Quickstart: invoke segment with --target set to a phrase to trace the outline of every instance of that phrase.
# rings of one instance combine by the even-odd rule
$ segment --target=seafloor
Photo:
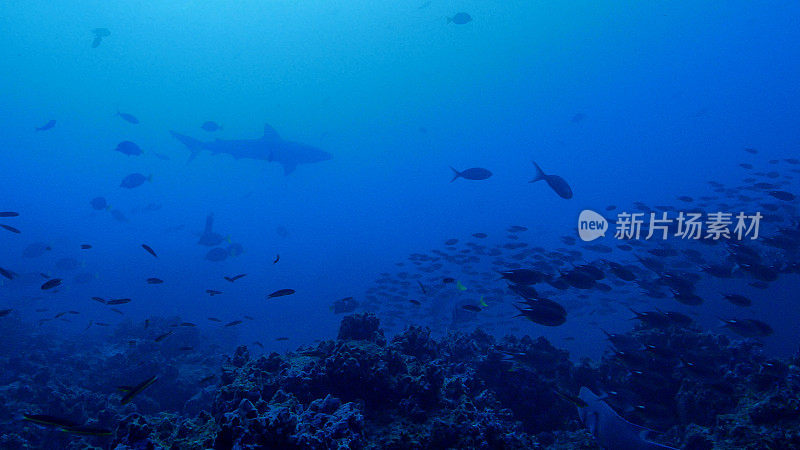
[[[365,314],[344,317],[337,338],[282,355],[242,346],[220,360],[221,343],[195,329],[182,330],[158,345],[146,338],[140,326],[121,326],[111,335],[80,340],[49,334],[32,334],[28,326],[9,317],[0,347],[0,449],[311,449],[520,448],[587,449],[600,448],[580,422],[574,395],[582,385],[607,394],[607,402],[630,421],[660,431],[652,440],[683,449],[800,449],[800,355],[784,361],[766,359],[757,340],[735,340],[687,325],[650,328],[643,323],[618,342],[631,338],[649,348],[674,349],[674,353],[656,352],[646,361],[627,360],[623,352],[609,353],[600,361],[571,362],[566,353],[542,338],[491,337],[478,329],[470,334],[454,333],[437,341],[426,328],[411,327],[387,340],[375,315]],[[108,429],[109,436],[84,435],[23,421],[23,413],[63,417],[92,429]],[[154,375],[159,379],[124,406],[117,386],[134,384]],[[634,391],[646,402],[627,403],[627,393]]]

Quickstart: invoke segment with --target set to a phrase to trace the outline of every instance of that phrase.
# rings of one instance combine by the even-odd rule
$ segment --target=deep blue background
[[[738,162],[757,159],[741,151],[745,146],[760,149],[758,160],[796,156],[800,139],[800,2],[615,2],[431,1],[368,2],[364,1],[173,1],[141,2],[5,0],[0,7],[0,210],[19,210],[23,217],[4,222],[24,230],[22,235],[0,235],[0,265],[22,273],[56,273],[53,262],[62,256],[76,257],[98,279],[87,285],[67,285],[58,293],[33,301],[18,291],[0,288],[3,304],[25,312],[44,304],[52,310],[79,309],[85,316],[71,328],[81,331],[89,319],[119,321],[120,317],[88,299],[92,295],[135,298],[125,309],[128,319],[173,313],[202,324],[208,315],[233,320],[249,313],[258,323],[235,331],[280,349],[273,337],[293,336],[287,346],[333,335],[339,320],[328,309],[334,299],[363,293],[379,272],[389,271],[408,254],[440,247],[443,240],[480,231],[497,233],[512,223],[527,226],[530,245],[558,246],[558,236],[574,233],[578,211],[613,204],[672,202],[675,196],[708,194],[707,180],[739,183]],[[222,124],[218,138],[256,138],[268,122],[286,138],[318,146],[335,155],[332,161],[306,166],[285,177],[279,165],[205,153],[187,166],[188,151],[167,133],[172,129],[207,141],[212,135],[198,128],[206,119]],[[772,320],[777,332],[770,345],[788,351],[799,327],[790,295],[798,280],[782,279],[750,314]],[[195,244],[207,214],[214,211],[218,231],[243,244],[247,253],[219,264],[203,260],[207,248]],[[543,183],[527,184],[534,175],[531,159],[570,181],[576,196],[568,202],[557,197]],[[597,348],[598,332],[575,320],[556,332],[579,336],[572,350]],[[485,182],[449,182],[450,167],[488,167],[495,175]],[[102,195],[131,222],[117,223],[108,212],[92,211],[88,201]],[[118,188],[121,178],[134,171],[153,175],[153,181],[131,191]],[[50,244],[54,251],[39,259],[21,259],[23,248],[36,241]],[[130,158],[112,150],[120,140],[135,140],[146,153]],[[112,34],[97,48],[90,48],[92,28],[108,27]],[[293,297],[267,301],[263,294],[288,286],[299,291]],[[447,24],[446,16],[467,10],[475,20],[467,25]],[[142,124],[130,125],[114,115],[117,109],[137,115]],[[220,277],[238,273],[250,275],[231,286]],[[147,286],[142,280],[155,275],[168,281],[162,286]],[[56,128],[38,134],[32,130],[53,118]],[[156,261],[138,246],[149,243],[161,255]],[[150,203],[164,205],[160,211],[136,213]],[[204,289],[224,290],[223,296],[207,297]],[[527,324],[524,332],[538,334],[544,330]],[[95,246],[90,252],[79,251],[81,242]],[[577,112],[586,120],[572,123]]]

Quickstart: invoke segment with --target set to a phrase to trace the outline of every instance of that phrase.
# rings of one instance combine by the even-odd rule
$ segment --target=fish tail
[[[189,149],[191,153],[187,161],[187,165],[188,164],[193,161],[204,147],[204,144],[200,141],[196,139],[178,133],[170,130],[171,135],[177,139]]]
[[[535,167],[537,172],[535,177],[529,182],[531,183],[539,181],[545,178],[545,174],[535,161],[531,161]]]
[[[454,173],[454,175],[450,182],[452,183],[454,181],[461,176],[461,173],[459,172],[451,166],[451,169]],[[450,20],[449,17],[448,20]]]

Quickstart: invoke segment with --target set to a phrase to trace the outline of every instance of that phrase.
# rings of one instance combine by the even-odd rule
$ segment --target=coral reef
[[[569,355],[542,338],[508,336],[499,340],[479,330],[434,339],[428,329],[412,326],[387,339],[374,314],[349,315],[342,320],[338,338],[283,354],[274,353],[254,355],[242,345],[220,360],[203,348],[195,331],[176,337],[172,346],[196,345],[194,352],[177,357],[171,346],[129,345],[136,328],[118,330],[114,337],[88,346],[43,335],[19,343],[29,354],[5,352],[0,359],[9,370],[0,375],[0,444],[1,448],[234,449],[579,448],[599,448],[578,419],[576,404],[568,399],[581,385],[607,393],[607,402],[630,421],[663,432],[654,440],[685,449],[736,448],[800,448],[800,355],[789,361],[767,360],[756,340],[733,340],[689,327],[639,328],[615,339],[636,344],[624,352],[611,348],[601,362],[571,363]],[[109,428],[110,436],[78,435],[20,420],[22,412],[67,417],[86,426]],[[158,373],[159,381],[128,405],[121,405],[115,389],[125,379],[140,379],[143,373]],[[72,351],[73,360],[55,358]],[[210,382],[207,374],[219,374]]]

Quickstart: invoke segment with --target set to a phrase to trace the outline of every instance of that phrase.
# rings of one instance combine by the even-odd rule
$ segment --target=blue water
[[[229,331],[241,342],[264,341],[270,350],[284,350],[335,334],[340,318],[329,309],[333,301],[350,295],[361,301],[380,272],[395,272],[408,254],[441,248],[444,240],[484,232],[499,240],[510,224],[526,226],[525,242],[550,249],[561,246],[559,236],[574,235],[579,211],[613,205],[674,204],[676,195],[709,195],[709,179],[736,186],[744,176],[736,164],[794,157],[800,144],[800,35],[798,2],[619,3],[611,2],[424,2],[168,1],[140,3],[93,1],[58,2],[5,0],[0,5],[0,210],[20,212],[20,217],[2,221],[23,231],[18,235],[1,230],[0,266],[24,275],[42,273],[66,280],[58,292],[42,292],[35,283],[12,289],[6,279],[0,290],[0,305],[34,324],[40,317],[33,309],[78,310],[80,317],[43,325],[68,333],[82,333],[89,322],[140,322],[149,317],[174,315],[210,328],[209,315],[229,322],[249,315],[255,319]],[[279,164],[204,152],[188,165],[189,151],[168,133],[170,129],[200,139],[259,139],[267,122],[284,137],[331,152],[333,160],[300,166],[287,176]],[[790,274],[763,291],[747,291],[757,303],[744,315],[769,320],[776,332],[766,344],[778,354],[793,351],[800,313],[790,293],[798,283]],[[600,329],[577,318],[554,330],[520,320],[517,333],[577,338],[563,344],[576,354],[600,354]],[[216,231],[243,246],[245,253],[218,263],[203,259],[209,248],[196,244],[207,215],[213,211]],[[527,183],[535,174],[531,161],[568,180],[575,194],[571,200],[561,199],[543,183]],[[450,180],[450,167],[487,167],[494,175],[486,181]],[[703,306],[699,317],[710,327],[731,308],[717,300]],[[133,298],[120,316],[89,298]],[[122,178],[135,171],[153,178],[135,190],[119,188]],[[629,313],[623,308],[603,320],[606,327],[629,329]],[[21,258],[22,251],[33,242],[45,242],[53,249],[40,258]],[[123,140],[135,141],[145,154],[129,157],[113,150]],[[447,23],[446,17],[467,10],[474,20],[464,25]],[[77,270],[58,270],[56,260],[67,257],[80,262]],[[265,294],[285,287],[298,291],[292,296],[266,300]],[[92,48],[92,28],[111,30],[97,48]],[[113,209],[95,212],[88,202],[104,196]],[[483,318],[476,322],[498,333],[515,331]],[[133,125],[116,116],[117,110],[135,115],[141,123]],[[210,119],[224,127],[213,134],[199,127]],[[77,273],[93,274],[89,284],[71,282]],[[52,130],[33,131],[53,118],[58,122]],[[141,243],[156,249],[157,260],[142,250]],[[248,273],[233,285],[221,278]],[[147,277],[162,278],[164,285],[146,285]],[[128,222],[114,220],[111,210],[123,212]],[[758,156],[742,152],[747,146],[760,150]],[[205,289],[225,292],[210,298]]]

